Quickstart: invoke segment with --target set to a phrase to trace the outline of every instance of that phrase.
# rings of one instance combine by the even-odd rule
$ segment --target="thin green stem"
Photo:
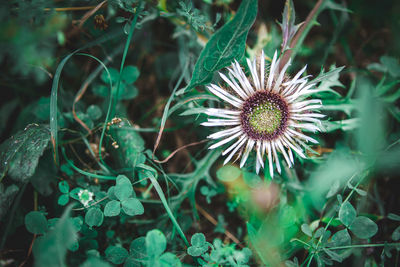
[[[393,245],[400,246],[400,243],[384,243],[382,244],[362,244],[354,245],[342,246],[326,248],[326,249],[331,250],[347,249],[350,248],[360,248],[377,247],[381,247]]]
[[[116,92],[115,97],[113,103],[113,108],[110,114],[112,118],[115,114],[115,109],[118,99],[121,82],[121,78],[127,54],[136,25],[137,21],[139,15],[143,9],[143,5],[141,0],[138,5],[138,9],[136,10],[135,15],[133,19],[131,24],[130,29],[127,40],[125,46],[121,62],[119,76],[117,84]]]

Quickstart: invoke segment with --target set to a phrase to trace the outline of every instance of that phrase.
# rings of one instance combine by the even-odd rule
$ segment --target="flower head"
[[[91,192],[86,189],[82,189],[77,193],[80,202],[86,207],[88,206],[89,202],[93,200],[93,196],[94,196],[93,192]]]
[[[314,92],[315,82],[308,82],[308,76],[301,77],[306,70],[306,66],[302,69],[292,78],[285,74],[291,60],[279,70],[280,60],[275,53],[267,72],[265,66],[264,54],[259,58],[261,62],[246,60],[251,74],[248,78],[236,60],[228,69],[228,76],[218,73],[228,86],[226,88],[213,84],[207,87],[210,91],[219,98],[229,104],[230,108],[208,108],[206,112],[210,117],[207,122],[201,124],[205,126],[222,126],[227,128],[212,134],[207,138],[221,140],[210,147],[210,150],[234,141],[231,145],[223,151],[221,155],[228,155],[223,164],[227,164],[237,152],[240,159],[240,168],[244,165],[253,148],[256,152],[256,167],[257,173],[264,165],[264,155],[267,155],[270,174],[273,178],[274,162],[278,173],[282,172],[277,153],[281,153],[290,168],[294,163],[293,150],[301,157],[305,158],[304,150],[307,146],[305,142],[319,143],[316,140],[302,133],[302,130],[316,131],[320,130],[317,124],[321,124],[320,119],[325,116],[316,111],[322,106],[320,99],[305,99]]]

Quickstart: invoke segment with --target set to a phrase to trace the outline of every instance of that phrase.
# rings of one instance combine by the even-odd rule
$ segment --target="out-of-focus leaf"
[[[330,154],[325,163],[320,166],[317,170],[312,173],[307,185],[309,189],[309,194],[306,198],[310,200],[310,204],[315,206],[317,208],[322,208],[326,194],[331,189],[331,185],[336,181],[345,184],[352,176],[361,171],[363,167],[363,163],[361,162],[346,149],[344,148],[338,148]]]
[[[1,136],[6,127],[9,119],[12,117],[10,116],[17,106],[18,102],[17,98],[8,102],[3,104],[3,105],[0,109],[0,134]]]
[[[357,140],[359,150],[362,152],[365,159],[368,163],[373,163],[377,158],[379,151],[382,150],[385,144],[385,130],[384,126],[385,118],[380,100],[372,96],[374,85],[367,77],[360,77],[357,81],[357,88],[360,93],[359,109],[361,120],[361,125],[358,131]]]
[[[29,179],[34,188],[43,196],[49,196],[53,192],[53,188],[57,188],[55,186],[57,182],[57,168],[54,162],[51,151],[47,150],[41,158],[33,176]]]
[[[19,132],[14,136],[2,143],[0,147],[0,181],[8,171],[10,177],[17,181],[24,181],[33,175],[38,164],[40,158],[48,144],[50,139],[50,132],[48,128],[49,127],[33,124],[27,126],[24,130]]]
[[[232,165],[226,165],[222,167],[216,172],[216,174],[218,179],[225,182],[230,182],[235,180],[242,174],[241,170],[237,167]]]
[[[91,256],[81,265],[79,266],[84,267],[113,267],[110,264],[96,257]]]
[[[245,50],[245,44],[248,32],[253,24],[257,14],[257,0],[248,0],[242,2],[234,18],[213,34],[202,51],[196,63],[192,78],[188,86],[188,89],[204,84],[209,83],[212,79],[214,72],[229,65],[235,59],[239,60],[242,57]]]
[[[42,237],[37,238],[34,244],[33,249],[33,253],[35,260],[35,266],[66,266],[65,258],[67,251],[67,249],[75,243],[77,239],[77,231],[69,217],[70,212],[72,207],[70,205],[65,211],[62,217],[56,223],[55,227],[48,232]]]
[[[0,185],[0,222],[6,214],[9,208],[13,202],[14,198],[17,194],[19,190],[18,186],[13,184],[4,189],[4,186],[1,182]]]

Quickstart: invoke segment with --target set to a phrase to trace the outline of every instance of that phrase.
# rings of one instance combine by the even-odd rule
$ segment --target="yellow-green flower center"
[[[289,114],[288,104],[286,102],[279,94],[268,91],[258,91],[244,102],[242,108],[240,118],[241,116],[241,123],[242,129],[252,140],[272,140],[281,135],[286,128]]]
[[[281,124],[282,120],[282,112],[276,104],[267,102],[258,106],[257,106],[249,116],[249,122],[251,126],[256,132],[272,134],[275,130],[276,131]]]

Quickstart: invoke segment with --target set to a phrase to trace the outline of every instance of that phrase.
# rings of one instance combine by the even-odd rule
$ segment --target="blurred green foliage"
[[[320,144],[308,147],[307,158],[295,158],[295,168],[288,168],[282,160],[282,174],[271,179],[268,173],[255,174],[255,155],[251,154],[247,164],[241,170],[235,162],[223,166],[219,150],[208,151],[204,142],[172,153],[177,148],[202,140],[211,133],[198,125],[207,118],[202,114],[205,107],[218,107],[216,100],[204,87],[211,81],[219,83],[216,73],[236,60],[242,63],[247,58],[254,58],[263,49],[268,63],[275,51],[287,46],[295,38],[298,26],[315,6],[315,1],[241,1],[219,0],[177,1],[114,0],[102,2],[93,0],[77,1],[12,0],[2,2],[0,10],[0,79],[3,95],[0,113],[0,265],[67,266],[308,266],[398,266],[400,243],[400,204],[397,196],[400,161],[400,95],[399,84],[400,70],[399,5],[396,1],[345,1],[323,0],[293,51],[295,58],[289,71],[292,75],[308,63],[307,75],[313,75],[318,83],[314,92],[323,104],[323,133],[314,136]]]

